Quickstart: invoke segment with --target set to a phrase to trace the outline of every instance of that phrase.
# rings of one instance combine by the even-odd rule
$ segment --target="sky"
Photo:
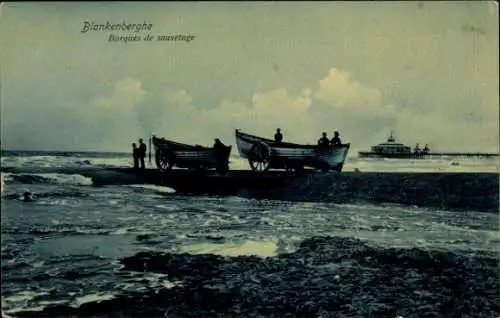
[[[386,140],[392,130],[399,141],[412,146],[428,144],[435,151],[476,151],[499,152],[499,53],[498,4],[494,2],[416,2],[208,2],[36,3],[32,2],[2,3],[0,9],[0,64],[1,140],[3,149],[129,151],[132,143],[151,134],[190,144],[212,145],[216,136],[227,144],[235,144],[234,129],[272,138],[277,127],[281,128],[286,141],[314,144],[324,130],[331,138],[335,130],[339,131],[343,142],[351,142],[351,152],[359,151]],[[99,24],[151,24],[151,30],[106,30],[82,32],[85,22]],[[167,35],[191,36],[191,41],[158,41],[156,37]],[[140,41],[109,41],[110,35],[126,37],[138,36]]]

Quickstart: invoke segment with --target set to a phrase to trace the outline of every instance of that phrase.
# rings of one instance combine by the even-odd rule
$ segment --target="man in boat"
[[[221,171],[227,171],[228,165],[228,163],[226,159],[226,152],[225,154],[227,147],[217,138],[215,138],[213,148],[215,156],[216,166],[216,170],[220,172]]]
[[[137,169],[139,165],[139,149],[137,147],[136,143],[132,143],[133,151],[133,156],[134,168]]]
[[[139,140],[138,156],[140,163],[140,167],[141,169],[145,169],[145,158],[147,150],[147,148],[141,137]]]
[[[281,143],[283,140],[283,134],[282,136],[280,128],[277,128],[277,130],[274,136],[275,142],[277,143]]]
[[[321,149],[325,149],[329,147],[330,142],[327,136],[327,133],[323,131],[322,136],[318,141],[318,145]]]
[[[335,131],[334,134],[334,136],[331,141],[331,145],[333,146],[337,146],[342,145],[341,140],[339,136],[339,132],[337,131]]]

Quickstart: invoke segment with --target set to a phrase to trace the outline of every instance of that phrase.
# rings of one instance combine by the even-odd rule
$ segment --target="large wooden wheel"
[[[159,149],[155,154],[156,163],[158,168],[162,171],[166,171],[171,170],[174,165],[175,157],[173,153],[172,152],[165,149]]]
[[[262,143],[257,143],[252,146],[249,153],[248,159],[250,166],[252,170],[258,172],[262,172],[266,171],[270,168],[271,158],[271,152],[270,147]]]

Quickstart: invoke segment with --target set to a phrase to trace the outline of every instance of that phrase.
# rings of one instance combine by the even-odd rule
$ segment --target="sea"
[[[431,207],[424,204],[409,205],[379,202],[352,202],[346,203],[275,200],[234,196],[198,195],[180,195],[172,188],[144,184],[94,185],[92,179],[79,174],[58,173],[60,167],[87,168],[131,167],[130,154],[113,153],[13,151],[2,153],[1,234],[1,294],[2,317],[500,317],[499,267],[498,260],[500,238],[498,212]],[[454,173],[499,174],[499,158],[460,158],[446,157],[428,160],[366,159],[353,157],[347,159],[343,172]],[[248,169],[248,163],[235,155],[231,160],[231,169]],[[25,192],[33,193],[33,201],[22,200]],[[19,168],[21,172],[8,172],[10,168]]]

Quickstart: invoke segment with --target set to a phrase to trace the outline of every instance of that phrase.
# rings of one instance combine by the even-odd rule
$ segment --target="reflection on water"
[[[266,240],[268,241],[247,241],[241,244],[233,243],[203,243],[188,245],[184,245],[180,248],[180,252],[195,254],[200,254],[209,253],[224,256],[249,256],[251,255],[263,257],[277,256],[278,246],[276,241]]]

